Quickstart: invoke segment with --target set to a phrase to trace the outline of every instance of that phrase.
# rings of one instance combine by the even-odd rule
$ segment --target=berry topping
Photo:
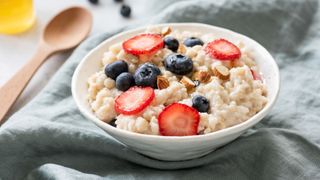
[[[117,126],[116,123],[116,119],[115,118],[113,119],[108,123],[112,126],[115,127]]]
[[[196,109],[195,109],[184,104],[177,103],[173,103],[165,108],[159,115],[158,118],[159,130],[161,135],[166,136],[180,136],[197,135],[197,131],[200,118],[199,114]]]
[[[141,34],[136,36],[135,36],[127,40],[122,44],[123,48],[125,51],[127,53],[135,55],[151,55],[155,53],[164,46],[164,43],[162,39],[161,35],[157,34]]]
[[[198,80],[194,80],[195,87],[199,86],[200,85],[200,81]]]
[[[168,56],[167,56],[164,61],[165,68],[169,71],[176,74],[181,75],[185,75],[191,72],[192,72],[193,68],[193,61],[187,56],[180,54],[172,54]]]
[[[208,99],[203,96],[199,95],[197,95],[193,97],[192,100],[192,107],[196,109],[200,112],[208,112],[209,108],[209,103]]]
[[[96,5],[97,3],[98,5],[99,0],[89,0],[89,2]]]
[[[136,114],[140,112],[146,108],[152,101],[154,99],[155,95],[153,88],[149,87],[142,87],[134,86],[129,89],[118,96],[116,97],[115,102],[115,109],[117,113],[127,115],[131,115]]]
[[[161,72],[159,68],[155,65],[151,63],[146,63],[142,65],[135,71],[134,77],[136,85],[141,86],[149,86],[153,88],[157,88],[157,76],[161,74]]]
[[[198,38],[194,37],[189,37],[191,38],[187,38],[184,42],[184,45],[188,47],[192,47],[198,45],[202,46],[204,44],[202,40]]]
[[[131,87],[135,85],[135,82],[133,77],[130,73],[126,72],[122,73],[116,78],[116,88],[122,91],[126,91],[127,90]]]
[[[179,44],[178,40],[172,37],[169,36],[164,38],[164,43],[167,48],[174,52],[177,52],[179,45]]]
[[[207,44],[206,48],[205,49],[206,53],[210,55],[213,58],[215,58],[219,60],[234,60],[240,58],[241,54],[241,52],[239,48],[237,46],[230,42],[224,39],[217,39]]]
[[[250,69],[252,70],[250,70],[252,74],[254,80],[258,80],[262,81],[262,78],[260,74],[254,70]]]
[[[108,64],[105,68],[105,72],[106,76],[107,76],[113,79],[114,80],[116,80],[117,76],[118,76],[122,73],[124,72],[128,72],[128,65],[125,61],[121,60]]]
[[[124,4],[124,5],[121,6],[120,13],[122,16],[128,18],[126,17],[130,17],[131,11],[131,10],[130,6]]]

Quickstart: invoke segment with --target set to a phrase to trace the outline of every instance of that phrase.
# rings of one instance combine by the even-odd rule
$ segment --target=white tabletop
[[[58,12],[67,7],[75,5],[80,5],[86,7],[91,10],[94,20],[93,28],[90,35],[99,33],[119,28],[120,27],[134,23],[148,17],[146,12],[151,12],[147,9],[151,2],[147,0],[123,0],[132,7],[132,17],[128,19],[122,17],[119,12],[120,11],[121,3],[117,3],[112,0],[100,0],[99,5],[92,5],[86,0],[70,0],[66,1],[48,0],[34,0],[35,10],[37,14],[37,21],[32,29],[22,34],[8,36],[0,35],[0,86],[4,84],[14,73],[18,71],[21,66],[29,60],[34,53],[36,45],[41,34],[41,31],[49,20]],[[71,53],[69,52],[54,55],[47,60],[38,71],[10,111],[9,115],[18,110],[33,98],[47,83],[52,76],[68,57]]]

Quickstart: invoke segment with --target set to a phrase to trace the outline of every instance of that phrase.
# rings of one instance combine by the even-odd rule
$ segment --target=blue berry
[[[125,61],[121,60],[108,64],[105,68],[105,72],[106,76],[107,76],[113,79],[114,80],[116,80],[117,76],[118,76],[122,73],[124,72],[128,72],[128,65]]]
[[[194,81],[193,81],[196,87],[200,85],[200,81],[196,80]]]
[[[123,17],[129,17],[131,13],[131,9],[130,6],[126,5],[122,5],[120,11],[120,12]]]
[[[136,85],[141,86],[149,86],[153,88],[157,88],[157,76],[161,74],[161,72],[159,68],[153,64],[149,63],[144,63],[146,64],[141,65],[136,71],[134,75],[134,77]]]
[[[116,78],[116,87],[118,90],[125,91],[129,89],[130,87],[134,86],[135,83],[134,78],[130,73],[126,72],[122,73]]]
[[[94,4],[98,4],[99,1],[97,0],[89,0],[90,3]]]
[[[164,61],[165,68],[169,71],[176,74],[181,75],[185,75],[191,72],[192,72],[193,68],[193,61],[187,56],[180,54],[172,54],[168,56],[167,56]]]
[[[187,38],[184,42],[184,45],[188,47],[192,47],[197,45],[201,45],[201,47],[204,43],[201,39],[194,37],[189,37],[191,38]]]
[[[204,96],[198,95],[197,95],[193,97],[192,100],[192,107],[196,109],[200,112],[208,112],[209,108],[209,103],[208,98],[207,100]]]
[[[116,122],[115,124],[116,120],[115,118],[110,121],[112,122],[109,122],[110,125],[114,127],[116,127]]]
[[[174,52],[176,52],[179,46],[179,41],[176,39],[172,37],[168,36],[169,37],[165,37],[164,40],[165,46],[169,49]]]

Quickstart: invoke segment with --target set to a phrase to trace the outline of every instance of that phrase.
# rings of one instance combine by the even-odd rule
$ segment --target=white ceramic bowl
[[[270,110],[274,104],[278,94],[280,84],[278,67],[273,58],[265,48],[255,41],[245,36],[226,29],[205,24],[191,23],[171,23],[165,24],[154,25],[160,27],[169,26],[175,29],[195,31],[202,33],[213,33],[220,37],[234,41],[241,40],[245,45],[253,50],[252,54],[260,69],[266,82],[268,93],[268,102],[262,110],[248,120],[240,124],[208,134],[195,136],[174,137],[150,135],[140,134],[118,129],[98,119],[92,112],[87,101],[87,81],[88,77],[99,70],[100,65],[103,53],[107,51],[109,46],[113,44],[127,39],[135,35],[144,31],[145,27],[132,30],[120,33],[106,40],[88,53],[82,60],[76,69],[72,79],[72,94],[77,105],[82,114],[116,139],[134,150],[143,154],[157,159],[170,161],[185,160],[199,157],[209,153],[235,139],[243,133],[249,128],[258,123]]]

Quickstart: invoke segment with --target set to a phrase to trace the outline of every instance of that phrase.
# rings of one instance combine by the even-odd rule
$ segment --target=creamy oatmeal
[[[211,34],[201,34],[197,32],[181,31],[167,28],[150,28],[144,33],[131,38],[124,42],[120,42],[109,47],[108,51],[104,54],[101,65],[101,69],[88,79],[88,100],[92,110],[99,119],[118,128],[137,133],[160,135],[189,135],[206,134],[244,122],[261,110],[267,102],[266,93],[266,87],[260,75],[254,59],[250,55],[251,53],[242,42],[231,42]]]

